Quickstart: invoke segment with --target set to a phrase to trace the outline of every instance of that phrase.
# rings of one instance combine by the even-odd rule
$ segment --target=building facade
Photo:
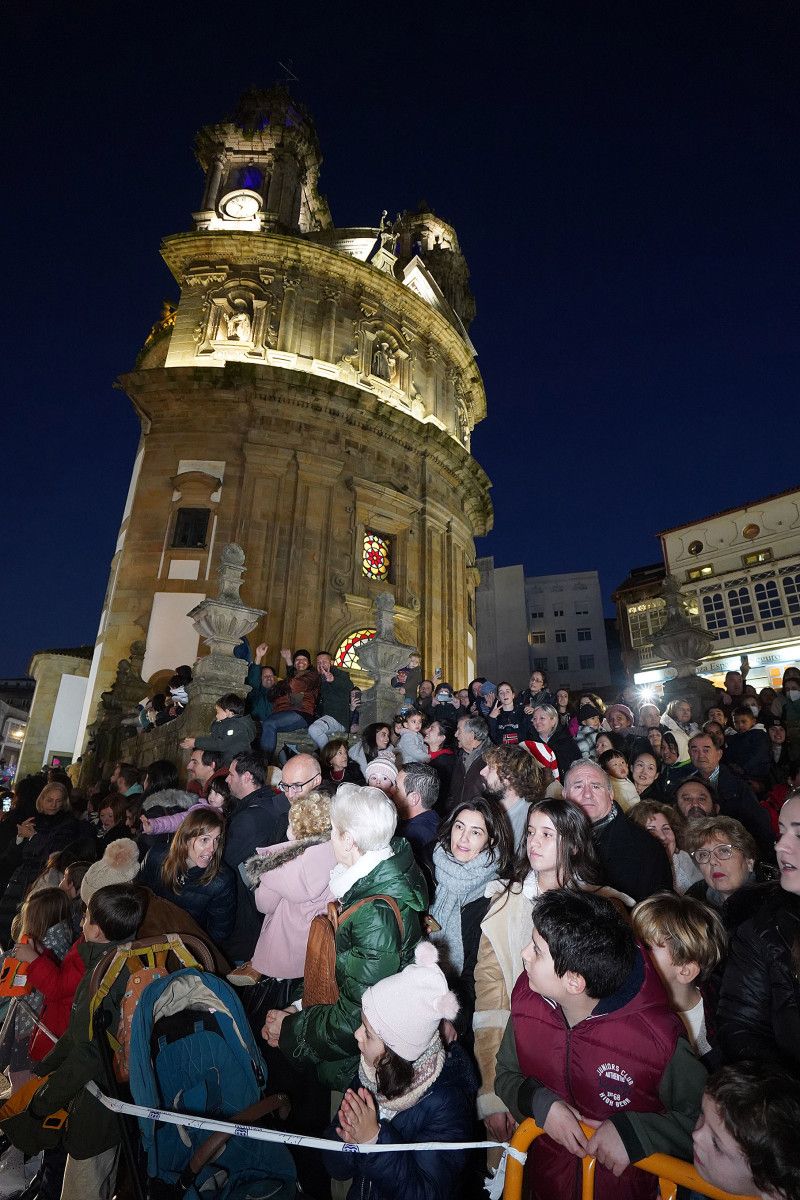
[[[85,701],[92,651],[92,646],[66,649],[41,650],[32,657],[29,669],[31,677],[35,680],[35,690],[18,765],[19,777],[41,770],[41,766],[68,765],[74,757],[74,749]]]
[[[657,684],[669,677],[669,668],[652,644],[664,620],[664,602],[659,593],[665,573],[677,578],[690,616],[717,638],[714,651],[701,662],[698,672],[720,684],[727,670],[738,670],[744,656],[750,663],[748,681],[757,687],[778,686],[786,666],[800,661],[800,490],[793,490],[661,532],[663,563],[632,573],[615,593],[621,632],[630,655],[625,662],[636,683]]]
[[[370,635],[374,595],[387,588],[395,595],[398,637],[419,647],[427,670],[439,666],[449,678],[466,678],[475,669],[475,539],[493,522],[488,479],[469,452],[471,430],[486,412],[485,393],[467,328],[474,312],[466,265],[453,228],[430,211],[406,214],[376,227],[336,228],[318,185],[321,157],[311,118],[283,89],[247,93],[233,118],[200,131],[195,148],[206,184],[193,230],[165,237],[161,252],[181,292],[177,307],[166,306],[132,370],[119,381],[140,418],[142,433],[109,577],[76,751],[101,694],[136,639],[145,640],[144,679],[197,658],[199,637],[186,614],[213,591],[218,550],[229,541],[243,546],[247,567],[243,599],[268,614],[250,637],[270,643],[273,658],[282,646],[326,647],[356,668],[358,644]]]
[[[602,598],[598,573],[593,571],[525,577],[522,566],[495,568],[493,557],[478,559],[481,580],[478,592],[478,672],[496,682],[507,678],[517,689],[525,685],[532,669],[542,670],[547,676],[551,687],[567,686],[571,691],[604,689],[611,683]]]

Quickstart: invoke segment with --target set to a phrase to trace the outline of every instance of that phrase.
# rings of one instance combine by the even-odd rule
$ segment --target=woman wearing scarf
[[[489,904],[488,886],[498,878],[507,878],[511,870],[513,849],[510,827],[503,811],[495,801],[479,797],[457,806],[442,826],[433,855],[435,882],[435,898],[430,910],[431,940],[439,947],[446,971],[458,981],[456,988],[461,1006],[458,1033],[469,1040],[474,1006],[474,973],[481,930],[480,926]]]
[[[539,704],[534,707],[531,719],[531,723],[535,731],[533,739],[524,741],[523,745],[544,768],[552,772],[553,779],[560,782],[564,777],[570,765],[582,757],[580,748],[574,738],[569,734],[568,729],[559,723],[559,715],[555,707],[550,704]]]

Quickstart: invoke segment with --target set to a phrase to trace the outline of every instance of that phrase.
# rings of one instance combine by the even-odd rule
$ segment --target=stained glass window
[[[334,664],[346,670],[352,669],[359,670],[360,666],[357,653],[359,647],[376,636],[376,630],[372,628],[363,628],[355,631],[347,636],[339,646],[334,657]]]
[[[369,579],[377,581],[385,581],[389,579],[391,566],[390,540],[374,531],[366,530],[364,538],[362,560],[362,574]]]

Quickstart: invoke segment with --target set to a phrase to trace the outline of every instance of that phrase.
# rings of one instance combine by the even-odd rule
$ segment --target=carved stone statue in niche
[[[459,404],[457,408],[457,416],[458,436],[461,443],[465,448],[469,448],[469,424],[466,411],[463,405]]]
[[[235,301],[233,311],[224,317],[227,341],[250,342],[252,337],[252,324],[245,300],[240,298]]]
[[[384,341],[376,343],[372,358],[371,371],[372,375],[389,383],[394,383],[397,377],[397,359],[388,342]]]

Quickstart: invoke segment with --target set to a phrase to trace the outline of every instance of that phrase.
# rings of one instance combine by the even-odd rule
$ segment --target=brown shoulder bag
[[[304,968],[304,988],[302,1000],[303,1009],[321,1004],[332,1005],[338,1000],[339,991],[336,979],[336,934],[338,927],[365,904],[381,899],[391,908],[398,925],[401,941],[404,934],[403,920],[397,902],[390,896],[380,894],[364,898],[341,911],[337,902],[329,902],[326,913],[315,916],[310,924]]]

